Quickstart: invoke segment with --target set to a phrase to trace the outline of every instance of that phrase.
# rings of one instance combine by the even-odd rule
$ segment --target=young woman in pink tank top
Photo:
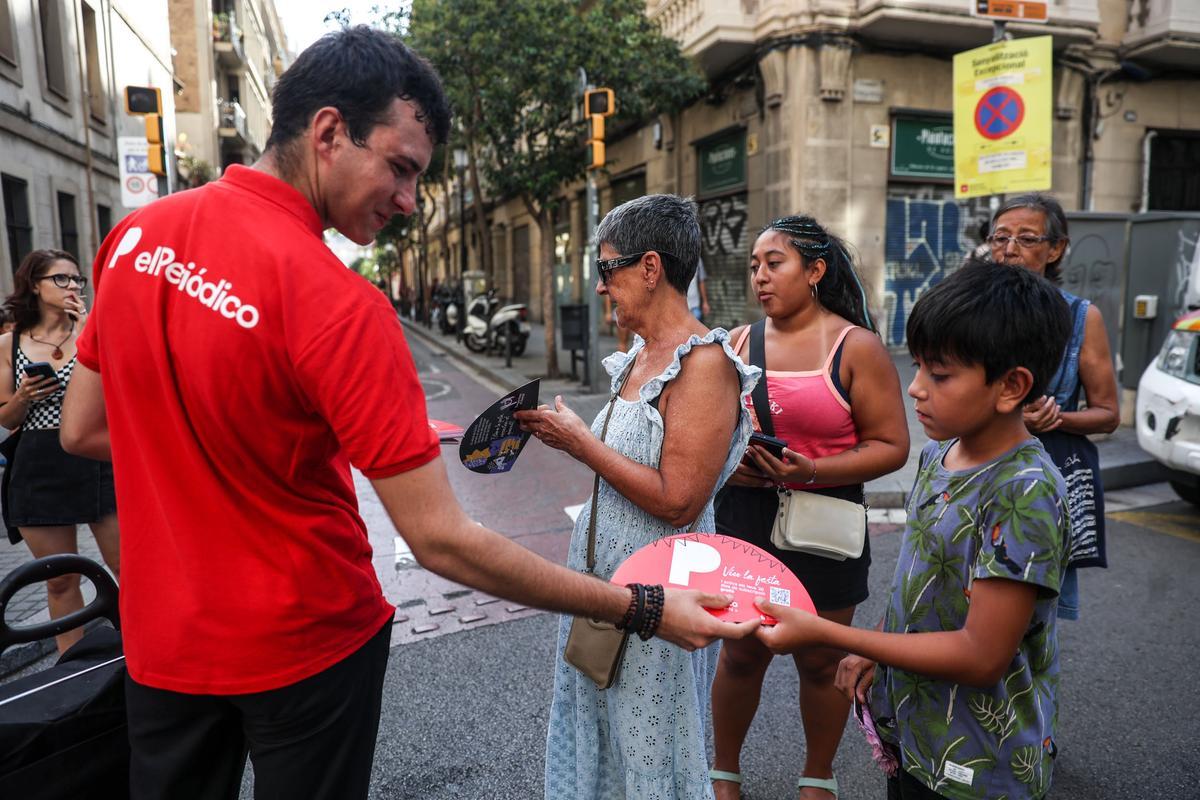
[[[775,548],[769,538],[777,507],[777,485],[863,502],[863,483],[896,470],[906,462],[910,443],[899,376],[880,338],[873,332],[862,290],[844,243],[807,216],[778,219],[764,228],[754,246],[750,268],[752,283],[766,316],[764,331],[767,397],[775,435],[788,443],[781,461],[754,444],[718,499],[717,530],[747,540],[784,562],[804,582],[820,615],[850,625],[856,606],[867,598],[869,543],[860,558],[841,561]],[[773,656],[757,639],[724,642],[713,687],[714,767],[711,775],[717,800],[735,800],[739,797],[741,747],[757,709],[763,678]],[[843,653],[825,648],[814,648],[794,655],[800,681],[800,711],[806,739],[805,763],[798,785],[801,800],[824,800],[838,795],[832,767],[850,705],[832,684]],[[732,332],[737,353],[748,362],[751,325]]]

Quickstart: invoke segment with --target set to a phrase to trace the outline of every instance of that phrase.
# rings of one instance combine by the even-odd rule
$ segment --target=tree
[[[539,229],[541,245],[538,259],[544,310],[548,376],[558,376],[555,321],[553,213],[563,186],[584,177],[585,167],[581,140],[582,126],[571,121],[579,103],[578,68],[585,68],[592,84],[614,88],[617,98],[616,126],[639,122],[654,114],[673,112],[697,97],[707,85],[699,72],[682,54],[676,42],[668,38],[645,16],[645,0],[413,0],[409,17],[392,16],[391,27],[406,32],[409,43],[437,66],[456,112],[457,123],[470,156],[477,219],[484,220],[476,172],[480,170],[497,198],[520,197]],[[479,236],[486,243],[489,239],[484,229]]]

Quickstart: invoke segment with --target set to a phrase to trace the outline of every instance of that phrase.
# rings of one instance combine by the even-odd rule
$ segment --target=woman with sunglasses
[[[598,475],[595,495],[576,520],[567,558],[570,568],[585,569],[590,527],[594,518],[596,576],[606,580],[638,548],[680,531],[714,531],[712,497],[739,462],[750,434],[749,415],[740,401],[752,388],[758,373],[735,358],[724,329],[707,330],[690,312],[685,295],[699,258],[701,234],[693,202],[665,194],[635,199],[610,211],[598,228],[600,294],[610,298],[623,324],[636,335],[629,353],[613,353],[603,362],[612,378],[612,397],[590,427],[556,397],[554,406],[517,414],[523,426],[544,443],[580,460]],[[716,645],[691,653],[659,641],[630,635],[616,683],[603,691],[563,659],[571,618],[561,619],[545,765],[545,796],[557,800],[661,799],[708,800],[713,796],[706,769],[705,734],[709,687],[717,658]],[[745,636],[752,625],[729,626],[729,636]]]
[[[104,560],[115,577],[119,577],[119,542],[111,464],[66,454],[59,444],[62,400],[76,362],[76,342],[88,315],[82,296],[87,283],[74,256],[64,251],[47,249],[31,252],[22,262],[14,277],[14,291],[3,304],[16,321],[14,331],[0,335],[0,426],[21,430],[15,453],[6,470],[3,494],[5,519],[13,545],[24,538],[34,557],[78,552],[76,525],[89,524]],[[83,607],[78,574],[47,580],[48,606],[52,620]],[[80,628],[57,636],[58,649],[61,653],[83,636]],[[35,377],[26,369],[40,362],[48,363],[56,376]]]
[[[1103,490],[1100,481],[1098,454],[1088,434],[1111,433],[1119,424],[1118,392],[1107,332],[1100,310],[1095,305],[1060,288],[1072,315],[1072,335],[1058,369],[1043,396],[1027,404],[1024,413],[1026,428],[1039,438],[1067,480],[1072,526],[1071,559],[1060,589],[1058,617],[1077,620],[1080,606],[1077,567],[1106,566]],[[1024,267],[1061,286],[1062,265],[1069,243],[1067,220],[1059,201],[1044,193],[1031,193],[1011,198],[993,214],[988,242],[994,262]],[[1084,397],[1087,407],[1079,408]]]

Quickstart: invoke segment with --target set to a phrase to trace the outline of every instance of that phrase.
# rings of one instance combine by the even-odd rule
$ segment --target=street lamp
[[[458,316],[457,333],[457,340],[462,341],[465,325],[466,310],[465,273],[467,269],[467,239],[465,223],[465,174],[468,161],[467,151],[463,148],[455,148],[453,152],[454,165],[459,177],[460,269],[459,284],[462,298]]]

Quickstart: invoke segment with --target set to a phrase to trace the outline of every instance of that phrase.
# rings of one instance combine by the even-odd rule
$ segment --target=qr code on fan
[[[769,598],[771,603],[787,606],[790,606],[790,590],[779,587],[770,587]]]

